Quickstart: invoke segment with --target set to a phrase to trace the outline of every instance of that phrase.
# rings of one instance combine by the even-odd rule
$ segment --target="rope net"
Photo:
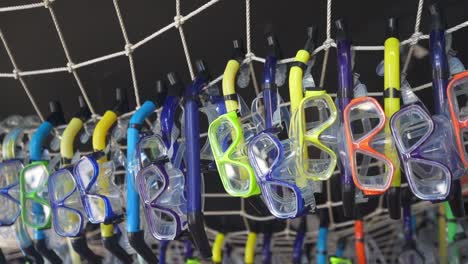
[[[222,0],[211,0],[189,13],[181,14],[181,0],[176,0],[176,15],[173,22],[134,43],[130,42],[127,32],[124,18],[121,13],[118,0],[112,0],[125,44],[122,50],[84,61],[76,62],[69,50],[66,40],[63,35],[59,21],[54,10],[54,4],[56,0],[45,0],[41,2],[23,5],[0,7],[0,13],[31,9],[46,8],[49,13],[67,60],[66,65],[44,69],[26,70],[21,70],[15,59],[15,55],[9,47],[8,42],[8,37],[3,34],[0,27],[0,38],[6,51],[12,67],[12,72],[0,72],[0,78],[16,79],[23,88],[39,118],[44,121],[44,116],[41,112],[23,77],[64,72],[72,74],[95,120],[101,117],[96,111],[77,70],[85,67],[125,56],[128,60],[137,109],[141,105],[138,82],[138,74],[135,68],[133,54],[141,47],[172,29],[178,30],[190,77],[194,79],[194,72],[191,55],[184,32],[184,23],[201,14]],[[204,215],[208,217],[227,216],[240,216],[244,220],[245,230],[226,234],[225,242],[235,246],[233,254],[238,254],[242,260],[243,246],[246,242],[248,230],[248,220],[263,222],[273,220],[273,216],[261,217],[248,213],[245,209],[245,203],[244,199],[232,197],[224,193],[208,193],[204,193],[205,204],[210,203],[224,202],[228,199],[239,206],[240,210],[215,210],[205,209]],[[400,221],[391,220],[388,216],[387,210],[383,205],[383,198],[379,197],[377,209],[364,217],[366,233],[374,237],[384,255],[390,259],[392,255],[393,244],[402,225]],[[327,181],[325,202],[318,205],[316,209],[328,209],[330,233],[328,239],[329,252],[333,252],[339,238],[353,234],[353,221],[336,221],[333,209],[342,206],[342,201],[332,201],[330,181]],[[296,232],[293,227],[295,220],[287,220],[284,230],[273,234],[272,251],[289,263]],[[252,66],[254,62],[264,63],[265,59],[256,55],[252,49],[251,22],[251,0],[245,0],[245,27],[246,53],[244,63],[249,64],[253,85],[258,95],[259,87]],[[336,44],[331,34],[332,12],[332,0],[327,0],[326,21],[326,38],[322,44],[314,50],[312,55],[324,53],[320,86],[323,87],[328,60],[329,50],[336,48]],[[430,37],[420,31],[421,17],[424,1],[419,0],[418,5],[414,7],[417,13],[413,34],[407,39],[401,41],[402,46],[414,46],[421,40],[426,40]],[[318,222],[315,216],[310,216],[313,228],[309,228],[306,235],[305,243],[314,244],[316,240],[318,231]],[[384,51],[384,45],[370,46],[355,45],[351,48],[355,51]],[[418,214],[434,206],[427,202],[420,202],[412,206],[414,214]],[[183,252],[183,243],[173,242],[169,250],[175,258]],[[446,34],[455,32],[468,26],[468,20],[447,29]],[[210,227],[205,227],[212,242],[219,231]],[[417,92],[431,87],[433,83],[429,82],[413,88],[413,91]],[[222,75],[213,79],[206,87],[213,85],[222,80]],[[294,57],[279,60],[279,63],[291,63]],[[370,92],[369,96],[382,97],[382,92]],[[407,67],[412,56],[408,56],[403,69]],[[261,252],[261,242],[257,242],[257,252]],[[130,116],[134,111],[122,115],[120,119]],[[207,133],[203,133],[201,137],[206,137]],[[335,171],[336,178],[340,171]],[[334,98],[337,94],[330,93]],[[12,252],[13,256],[19,252]],[[258,241],[262,241],[260,235]]]

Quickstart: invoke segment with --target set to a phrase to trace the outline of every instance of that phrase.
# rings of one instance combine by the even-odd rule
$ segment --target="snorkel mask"
[[[363,95],[352,100],[346,107],[344,111],[344,126],[347,144],[347,151],[352,175],[355,186],[362,190],[365,195],[380,195],[387,191],[393,181],[394,175],[398,169],[398,159],[396,155],[391,155],[396,152],[389,131],[387,116],[392,114],[386,114],[376,99]],[[392,87],[384,90],[386,91],[384,100],[386,104],[394,104],[395,108],[399,106],[399,98],[394,96],[390,91],[399,91],[399,40],[395,38],[396,32],[396,23],[394,18],[391,18],[389,24],[390,28],[388,31],[389,37],[385,43],[385,87]],[[391,111],[390,107],[386,107],[387,111]]]
[[[153,236],[159,240],[174,240],[181,232],[187,228],[187,201],[184,194],[185,180],[183,173],[178,168],[179,164],[171,164],[167,148],[162,138],[158,135],[152,135],[141,138],[136,149],[140,168],[137,177],[137,182],[140,196],[144,204],[145,214],[149,228]]]
[[[70,241],[73,248],[78,255],[78,262],[80,257],[93,263],[99,262],[103,259],[88,248],[84,227],[87,220],[81,200],[79,192],[73,176],[73,168],[74,158],[77,156],[74,151],[74,141],[79,132],[87,121],[92,116],[82,97],[80,95],[79,99],[80,109],[69,122],[61,137],[60,146],[60,153],[62,161],[62,168],[51,174],[48,183],[48,190],[52,211],[53,228],[58,235],[73,238]],[[73,261],[76,261],[73,256],[73,252],[70,251]]]
[[[49,175],[49,162],[43,159],[43,148],[44,142],[55,126],[66,124],[60,104],[57,102],[50,102],[50,107],[51,113],[47,119],[37,128],[32,137],[30,143],[30,159],[31,163],[22,169],[20,175],[20,192],[21,218],[26,225],[34,229],[34,238],[36,241],[36,249],[48,260],[52,263],[62,263],[60,257],[52,250],[46,247],[46,236],[44,230],[50,228],[51,224],[51,206],[47,194],[47,183]]]
[[[309,209],[309,206],[315,207],[314,191],[313,187],[300,173],[297,167],[296,158],[296,151],[294,143],[294,139],[280,141],[275,133],[279,128],[273,126],[273,116],[279,115],[278,111],[281,111],[278,105],[274,100],[279,96],[275,83],[276,61],[278,56],[277,45],[273,35],[268,35],[268,42],[271,50],[269,55],[266,60],[265,65],[264,87],[263,94],[265,114],[265,130],[250,140],[248,147],[248,156],[255,173],[268,209],[275,217],[282,218],[294,218],[303,214]]]
[[[316,45],[316,28],[310,27],[307,31],[308,38],[303,49],[298,51],[295,58],[294,63],[290,70],[289,79],[289,87],[291,102],[291,111],[293,115],[290,132],[290,138],[294,138],[297,144],[298,153],[303,153],[296,156],[296,162],[300,175],[308,179],[312,179],[316,181],[329,179],[333,174],[337,161],[336,153],[330,149],[330,143],[324,139],[325,132],[329,132],[331,127],[335,122],[337,117],[337,111],[333,101],[323,88],[312,85],[306,88],[304,97],[303,78],[309,78],[312,84],[314,83],[310,70],[312,66],[308,66],[309,59]]]
[[[119,237],[118,233],[114,234],[114,224],[121,222],[123,218],[122,194],[114,182],[115,165],[113,161],[108,161],[106,150],[107,140],[107,135],[111,128],[116,122],[119,114],[127,111],[127,105],[122,90],[116,88],[116,104],[113,109],[106,111],[94,129],[92,141],[93,145],[94,153],[81,158],[79,162],[75,165],[73,173],[78,190],[88,218],[91,223],[100,223],[102,240],[105,248],[114,256],[124,263],[132,263],[132,258],[118,243]]]
[[[260,189],[257,184],[254,172],[249,162],[249,158],[244,152],[246,140],[239,110],[239,103],[237,94],[235,92],[235,82],[237,73],[244,56],[240,41],[234,41],[234,55],[232,59],[228,61],[223,76],[223,93],[225,100],[227,113],[220,116],[210,124],[208,131],[208,136],[213,154],[219,174],[225,190],[229,195],[233,196],[246,198],[260,193]],[[250,128],[245,127],[245,132]]]
[[[3,162],[0,163],[0,199],[5,209],[0,214],[0,226],[5,226],[14,225],[15,234],[20,248],[23,253],[27,258],[39,263],[43,262],[42,256],[36,251],[20,215],[19,182],[20,171],[22,170],[26,152],[25,145],[23,138],[25,130],[37,127],[40,123],[36,117],[28,117],[24,118],[17,116],[12,116],[2,122],[3,133],[6,133],[10,128],[10,130],[3,139],[2,146],[2,150]],[[16,125],[12,128],[10,125]]]
[[[464,170],[463,165],[453,144],[455,140],[452,134],[452,129],[448,120],[444,113],[445,101],[443,94],[439,97],[438,87],[441,85],[439,79],[435,79],[434,95],[436,99],[436,115],[431,117],[428,111],[422,104],[415,94],[411,90],[407,82],[403,79],[402,86],[402,98],[405,105],[403,108],[393,115],[390,121],[392,134],[399,152],[401,163],[404,169],[410,187],[415,196],[423,200],[440,201],[447,199],[450,193],[453,179],[457,179],[464,174]],[[441,72],[435,76],[442,76],[443,69],[437,67],[433,70]],[[437,58],[445,51],[437,52]],[[443,30],[438,36],[444,36]],[[436,45],[442,45],[439,39]],[[440,61],[437,65],[443,62]]]
[[[131,116],[127,130],[126,177],[127,209],[127,230],[130,244],[143,259],[149,263],[153,263],[157,262],[157,256],[152,251],[150,247],[145,243],[144,232],[141,228],[140,221],[140,196],[137,179],[138,163],[138,144],[142,127],[145,119],[149,117],[163,101],[167,90],[162,81],[156,82],[156,88],[158,96],[155,101],[147,101]],[[164,123],[162,119],[160,123],[162,132],[164,132],[166,143],[175,142],[170,129],[172,129],[170,122]],[[171,109],[177,107],[178,102],[174,100],[170,100],[171,96],[166,96],[166,103],[174,106],[168,107],[164,107],[163,112],[165,116],[173,117],[175,114]]]
[[[202,179],[200,161],[200,135],[198,102],[201,89],[207,85],[209,77],[202,61],[197,61],[197,76],[190,86],[186,88],[184,96],[185,105],[184,110],[185,132],[186,144],[187,148],[185,158],[187,166],[187,172],[186,176],[187,186],[186,190],[188,203],[187,207],[188,227],[195,246],[199,251],[202,259],[206,259],[211,258],[211,248],[206,233],[204,225],[204,217],[202,207]],[[210,139],[210,144],[213,144]]]

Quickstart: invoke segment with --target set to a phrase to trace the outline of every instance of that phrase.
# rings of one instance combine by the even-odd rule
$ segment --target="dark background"
[[[53,6],[74,63],[80,62],[122,50],[125,44],[118,22],[112,1],[94,0],[55,0]],[[325,39],[326,17],[326,1],[295,0],[287,1],[255,0],[251,4],[252,48],[257,56],[264,57],[266,48],[263,32],[266,24],[272,23],[285,57],[292,57],[304,44],[306,27],[314,24],[320,29],[319,44]],[[66,66],[67,61],[48,10],[44,8],[0,13],[0,28],[5,36],[21,70],[32,70]],[[231,40],[245,37],[245,1],[223,0],[183,24],[192,60],[205,59],[214,77],[222,74],[225,64],[231,53]],[[397,16],[400,20],[400,36],[402,40],[410,37],[414,30],[418,0],[400,0],[388,1],[361,0],[357,1],[333,1],[333,20],[344,17],[350,25],[354,45],[383,45],[385,34],[385,21],[388,16]],[[134,53],[136,72],[142,102],[155,97],[155,81],[163,78],[168,71],[177,71],[187,84],[190,78],[178,31],[174,28],[137,49]],[[97,113],[101,114],[113,104],[113,96],[108,95],[117,87],[125,88],[130,99],[131,108],[135,105],[128,60],[124,55],[107,61],[81,68],[77,71]],[[172,22],[175,15],[175,1],[137,0],[120,0],[119,4],[130,41],[134,43]],[[48,100],[60,100],[68,118],[78,109],[77,97],[80,91],[72,75],[66,72],[24,77],[43,114],[48,114]],[[18,81],[11,78],[0,78],[2,101],[0,105],[0,120],[12,114],[33,114],[34,110]],[[369,91],[383,91],[383,79],[375,74],[375,66],[383,59],[383,51],[356,52],[355,71],[361,74],[361,81],[367,84]],[[468,20],[468,0],[448,0],[441,3],[445,10],[448,28]],[[427,83],[431,80],[430,60],[426,57],[413,62],[408,78],[413,87]],[[454,33],[453,47],[462,61],[468,62],[468,27]],[[335,92],[337,87],[336,60],[335,49],[331,49],[325,87],[330,92]],[[234,229],[243,229],[243,221],[238,217],[207,217],[209,225],[219,230],[227,223]],[[207,201],[206,210],[239,210],[238,202],[213,202]],[[12,67],[4,48],[0,46],[0,72],[11,73]],[[187,14],[206,2],[201,0],[182,0],[182,14]],[[211,184],[207,184],[207,192],[223,192],[219,178],[208,175]],[[432,108],[431,90],[427,89],[418,93],[429,108]],[[255,95],[252,86],[239,91],[249,104]],[[426,35],[430,26],[426,9],[422,18],[421,31]],[[31,0],[3,0],[1,6],[29,4]],[[261,63],[255,63],[257,79],[261,80]],[[283,86],[280,91],[284,98],[288,98],[287,87]],[[419,44],[427,49],[428,41],[423,40]],[[318,55],[318,66],[322,60],[323,52]],[[336,211],[337,218],[342,220],[341,211]],[[315,67],[314,71],[318,73],[321,67]],[[319,81],[319,74],[314,77]],[[338,189],[331,189],[339,193]]]
[[[73,1],[55,0],[53,6],[74,63],[77,63],[124,49],[124,43],[112,1],[77,0]],[[21,70],[32,70],[66,66],[67,62],[49,12],[45,7],[25,10],[0,13],[0,28],[3,32]],[[314,24],[320,28],[319,44],[325,39],[326,1],[276,1],[259,0],[251,2],[252,34],[253,52],[262,58],[265,54],[264,28],[266,23],[272,23],[285,57],[292,57],[303,44],[305,27]],[[202,58],[207,62],[214,76],[221,74],[231,53],[231,40],[241,37],[245,39],[245,2],[223,0],[183,24],[192,60]],[[380,1],[361,0],[357,1],[333,1],[333,20],[342,17],[346,18],[350,25],[355,45],[383,45],[385,31],[385,18],[392,15],[400,18],[401,40],[410,37],[413,32],[418,0]],[[178,30],[172,29],[134,51],[136,71],[142,101],[154,98],[154,82],[170,71],[176,71],[188,82],[190,78],[187,68]],[[97,112],[102,114],[112,103],[112,97],[107,94],[115,87],[126,88],[131,99],[129,103],[134,104],[128,58],[123,56],[78,69],[79,76]],[[118,1],[131,43],[135,43],[173,21],[175,14],[175,1],[161,1],[147,0],[129,1]],[[80,92],[72,75],[67,72],[24,77],[42,112],[46,114],[49,100],[60,100],[68,117],[75,112],[78,105],[77,98]],[[19,82],[13,79],[1,78],[0,83],[3,99],[0,108],[0,119],[12,114],[32,114],[34,111]],[[382,91],[383,79],[375,75],[375,67],[384,55],[382,51],[356,52],[356,71],[361,74],[361,80],[368,85],[369,91]],[[447,17],[447,23],[449,27],[467,20],[468,1],[463,0],[442,1]],[[413,86],[427,83],[432,78],[427,57],[413,63],[408,78]],[[463,62],[468,60],[468,50],[464,48],[468,40],[468,28],[454,34],[454,46]],[[331,92],[335,92],[337,84],[335,50],[332,49],[325,87]],[[181,2],[182,14],[187,14],[206,2],[201,0],[185,0]],[[12,66],[2,46],[0,52],[0,72],[12,73]],[[3,0],[1,6],[31,3],[31,0]],[[427,12],[423,12],[421,31],[428,34]],[[247,88],[240,92],[249,102],[254,95],[253,89]],[[261,80],[261,65],[256,63],[258,79]],[[283,87],[283,96],[287,98],[287,87]],[[423,97],[430,94],[430,90],[420,93]],[[419,43],[427,47],[428,41],[424,40]],[[318,62],[322,60],[323,53],[318,56]]]

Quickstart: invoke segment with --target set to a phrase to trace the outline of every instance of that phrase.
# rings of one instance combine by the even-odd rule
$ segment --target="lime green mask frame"
[[[30,212],[31,208],[24,206],[21,211],[21,216],[26,225],[35,229],[47,229],[51,227],[51,206],[49,200],[42,197],[38,194],[43,190],[40,189],[35,189],[30,191],[26,191],[25,176],[25,172],[37,166],[42,166],[45,171],[49,172],[47,167],[49,163],[46,161],[35,161],[24,167],[20,174],[20,182],[22,182],[20,185],[20,198],[21,204],[26,205],[26,202],[29,200],[39,204],[49,209],[48,213],[44,212],[46,218],[43,222],[43,224],[35,224],[28,220],[28,216],[34,212]],[[39,188],[47,188],[47,182],[44,182],[39,185]]]
[[[245,142],[241,119],[238,114],[239,110],[239,105],[237,101],[237,95],[235,92],[235,79],[240,66],[240,61],[233,59],[228,61],[223,77],[223,92],[225,99],[226,108],[228,112],[220,116],[210,124],[208,131],[208,137],[218,171],[225,190],[229,195],[239,197],[249,197],[260,193],[260,189],[257,184],[255,174],[249,162],[248,157],[242,149],[245,145]],[[232,142],[225,151],[218,140],[218,131],[223,126],[227,126],[232,128],[231,132]],[[234,187],[231,183],[227,171],[228,167],[234,167],[238,168],[239,176],[242,181],[248,181],[242,189]]]

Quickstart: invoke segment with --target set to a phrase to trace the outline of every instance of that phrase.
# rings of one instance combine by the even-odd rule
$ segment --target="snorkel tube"
[[[187,148],[186,155],[187,172],[186,177],[186,188],[188,204],[187,209],[188,227],[195,246],[199,251],[202,259],[208,259],[212,257],[211,249],[204,226],[204,216],[202,210],[202,179],[200,161],[200,131],[199,124],[198,97],[201,90],[208,83],[209,79],[205,66],[202,61],[196,61],[197,72],[197,76],[189,87],[185,91],[184,97],[185,103],[185,135]]]
[[[43,147],[44,143],[48,136],[52,131],[54,127],[65,124],[65,121],[60,103],[55,101],[51,101],[49,105],[51,113],[47,118],[38,128],[34,133],[31,139],[30,146],[30,162],[39,161],[43,160],[42,155]],[[34,232],[35,247],[38,252],[46,259],[53,264],[63,263],[61,259],[52,249],[47,248],[46,241],[46,236],[44,230],[34,229],[33,234]],[[39,206],[39,211],[43,211],[43,208]],[[32,207],[35,208],[37,204],[35,202]],[[24,208],[24,205],[21,206]]]
[[[293,264],[298,264],[302,263],[302,253],[303,255],[302,249],[306,231],[306,217],[302,217],[301,220],[296,236],[293,247]]]
[[[247,264],[254,264],[255,262],[255,253],[257,237],[257,232],[253,229],[248,232],[248,234],[247,239],[245,247],[244,258],[244,263]]]
[[[32,241],[23,222],[21,217],[18,217],[14,225],[15,234],[20,248],[26,259],[31,260],[35,263],[40,264],[45,263],[42,257],[36,249],[35,249]],[[21,135],[23,135],[24,127],[16,127],[7,134],[3,140],[2,147],[3,161],[18,159],[24,157],[18,157],[16,151],[17,147],[16,143],[21,139]],[[15,181],[19,182],[19,175],[16,175]],[[7,263],[3,262],[0,260],[0,263]]]
[[[143,259],[149,263],[158,263],[158,259],[149,246],[144,242],[144,231],[140,229],[140,199],[135,182],[135,173],[134,168],[136,164],[134,157],[139,138],[139,134],[144,121],[149,115],[155,111],[157,107],[156,104],[151,101],[147,101],[139,108],[138,108],[129,121],[129,124],[127,130],[127,143],[126,176],[127,208],[126,206],[127,214],[127,230],[129,242],[130,244]]]
[[[118,114],[125,112],[127,106],[121,90],[116,88],[116,106],[112,109],[105,112],[101,120],[97,123],[94,131],[92,141],[94,151],[105,151],[106,147],[106,140],[108,132],[117,120]],[[100,223],[101,231],[101,235],[104,246],[110,253],[124,263],[132,263],[132,257],[118,244],[119,237],[114,234],[114,228],[113,224],[108,224]],[[104,156],[98,160],[98,163],[103,163],[107,161],[107,156]],[[128,211],[135,208],[127,207]],[[132,198],[128,195],[127,201]],[[127,181],[127,186],[132,183]],[[131,222],[130,216],[128,222]],[[137,208],[139,208],[139,204],[137,204]]]
[[[338,84],[339,86],[337,92],[337,105],[339,109],[339,115],[340,123],[344,124],[344,110],[350,101],[352,96],[353,88],[353,82],[351,58],[351,41],[347,27],[344,21],[342,19],[335,21],[336,31],[337,50],[338,70]],[[341,174],[341,185],[342,191],[343,211],[345,216],[352,217],[354,213],[355,201],[355,188],[351,173],[346,165],[345,165],[348,160],[347,158],[344,144],[339,144],[339,149],[340,159],[338,163]]]
[[[220,232],[220,233],[217,234],[214,241],[212,249],[212,262],[215,264],[221,264],[223,261],[223,251],[222,253],[224,243],[225,235],[225,234]]]
[[[63,132],[60,144],[61,166],[63,168],[69,166],[75,153],[74,148],[74,142],[77,135],[82,128],[84,124],[91,116],[91,114],[82,97],[80,95],[79,100],[80,109],[72,118]],[[71,245],[74,251],[82,258],[90,263],[100,263],[103,258],[95,254],[89,247],[87,243],[86,235],[83,230],[79,237],[70,238]]]
[[[317,248],[316,263],[319,264],[326,264],[327,262],[327,247],[328,229],[329,221],[328,210],[326,209],[322,209],[318,211],[320,220],[319,228],[317,241],[316,250]]]
[[[272,257],[271,244],[272,234],[270,230],[269,231],[264,233],[263,236],[262,256],[262,263],[265,264],[270,264],[271,262]]]
[[[430,53],[432,68],[432,80],[434,101],[435,113],[446,117],[450,120],[450,114],[448,110],[448,101],[446,91],[449,75],[449,69],[445,46],[445,28],[439,8],[436,4],[429,5],[429,12],[431,16],[430,47]],[[464,204],[462,197],[461,183],[459,178],[455,178],[455,174],[451,184],[451,199],[448,201],[455,217],[461,217],[465,216]]]
[[[398,37],[397,19],[393,18],[389,18],[387,26],[387,38],[384,44],[384,109],[387,120],[385,127],[385,131],[386,135],[391,135],[389,121],[392,115],[400,109],[400,43]],[[396,167],[394,171],[391,187],[387,190],[387,206],[389,210],[390,219],[400,219],[401,215],[400,196],[401,175],[401,171],[399,167]],[[386,143],[386,155],[391,156],[396,155],[394,150],[392,154],[388,144],[392,143]],[[392,157],[392,160],[396,160],[398,157]]]
[[[160,118],[161,126],[161,131],[162,137],[166,145],[167,149],[172,149],[172,154],[171,161],[174,163],[179,146],[178,142],[173,136],[173,129],[175,125],[175,119],[177,108],[179,107],[180,97],[184,89],[183,85],[178,78],[176,73],[171,72],[166,75],[170,85],[170,89],[168,89],[167,95],[163,105]]]
[[[271,129],[273,126],[273,115],[275,112],[277,107],[277,93],[276,76],[277,62],[280,55],[278,44],[277,40],[272,32],[267,32],[268,53],[265,60],[264,68],[263,91],[263,97],[265,120],[265,129]]]
[[[355,215],[354,230],[355,244],[355,252],[358,264],[367,264],[365,248],[363,220],[360,214],[359,207],[355,209],[357,210],[357,211]]]
[[[162,264],[166,264],[166,254],[169,243],[169,241],[167,240],[161,240],[159,246],[159,263]]]

